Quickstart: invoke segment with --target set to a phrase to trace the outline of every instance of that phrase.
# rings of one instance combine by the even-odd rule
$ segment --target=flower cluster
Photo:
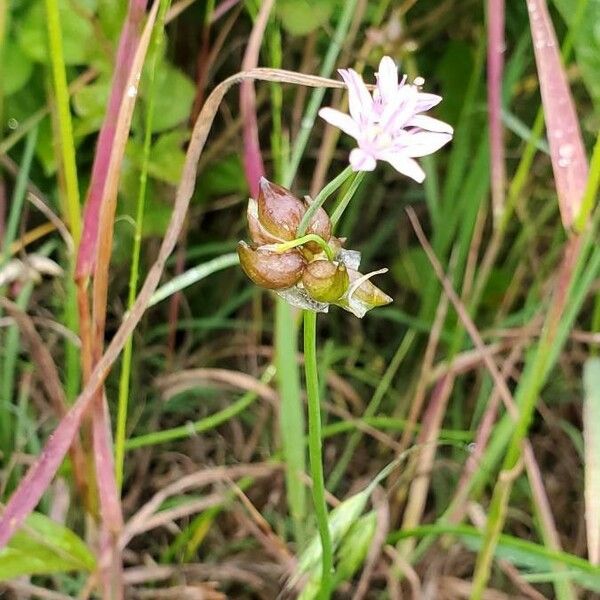
[[[275,291],[289,303],[300,308],[326,313],[330,304],[339,306],[361,318],[372,308],[387,304],[393,300],[369,281],[370,277],[382,271],[365,275],[359,274],[360,253],[342,248],[345,240],[334,237],[329,217],[322,208],[318,209],[308,225],[306,235],[297,238],[297,230],[309,204],[292,195],[290,191],[261,178],[259,198],[249,200],[247,215],[253,245],[240,241],[237,248],[241,265],[247,276],[257,285]]]
[[[354,171],[374,171],[377,159],[386,161],[398,171],[420,183],[424,180],[425,174],[415,159],[433,153],[450,141],[453,133],[453,128],[444,122],[422,114],[436,105],[442,100],[440,96],[419,91],[424,79],[416,78],[413,84],[408,84],[406,75],[399,83],[397,67],[391,57],[385,56],[380,61],[376,87],[371,95],[361,76],[352,69],[339,69],[340,73],[348,89],[349,115],[332,108],[322,108],[318,114],[328,122],[356,139],[358,146],[350,152],[350,163]]]

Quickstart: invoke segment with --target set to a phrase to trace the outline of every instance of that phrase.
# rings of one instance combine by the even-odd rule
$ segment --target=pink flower
[[[440,102],[442,98],[437,95],[421,92],[418,87],[423,83],[422,78],[417,78],[414,84],[406,84],[406,75],[399,83],[397,67],[391,57],[385,56],[380,61],[376,87],[371,95],[360,75],[352,69],[339,69],[340,73],[348,89],[349,99],[349,115],[332,108],[323,108],[318,112],[322,118],[357,140],[359,146],[352,150],[349,158],[353,171],[373,171],[377,160],[386,161],[398,171],[420,183],[425,179],[425,173],[414,159],[433,153],[452,139],[453,128],[444,122],[422,114]]]

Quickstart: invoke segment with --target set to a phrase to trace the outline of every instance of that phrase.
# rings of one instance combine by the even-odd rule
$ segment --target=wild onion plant
[[[0,4],[0,113],[8,135],[0,141],[0,488],[0,592],[63,597],[184,596],[187,572],[218,580],[229,597],[350,597],[467,597],[480,600],[500,589],[569,600],[600,592],[600,393],[599,211],[600,136],[588,165],[585,142],[596,136],[600,90],[597,85],[598,0],[553,0],[564,21],[555,36],[546,0],[487,0],[487,36],[468,3],[313,0],[155,0],[48,0]],[[167,323],[160,322],[161,302],[209,276],[220,282],[189,296],[190,320],[169,309]],[[163,31],[180,14],[201,17],[197,58],[187,52],[188,23]],[[442,122],[426,114],[441,100],[417,74],[429,71],[443,91]],[[122,260],[133,235],[128,301]],[[456,140],[446,157],[429,156],[455,135],[445,120],[456,124]],[[239,110],[222,106],[226,94],[239,85]],[[215,328],[237,332],[235,341],[206,335]],[[165,330],[169,336],[166,362],[156,350]],[[373,65],[376,84],[366,85],[359,74]],[[173,464],[171,449],[185,457],[184,474]],[[330,79],[336,65],[353,62],[338,80]],[[395,62],[386,53],[401,58],[407,76],[400,77]],[[177,329],[187,343],[172,349]],[[255,550],[263,546],[270,556],[263,563]],[[332,108],[321,108],[329,88]],[[114,371],[120,361],[119,398]],[[238,62],[239,39],[248,40]]]
[[[373,308],[388,304],[393,300],[369,281],[372,276],[387,272],[383,269],[363,275],[358,271],[361,257],[359,252],[344,248],[346,241],[333,236],[334,228],[351,199],[351,195],[343,198],[330,219],[322,206],[330,194],[352,176],[360,181],[360,173],[374,170],[378,160],[387,161],[400,173],[422,183],[426,174],[414,159],[433,153],[451,140],[453,132],[451,125],[423,114],[441,101],[441,97],[420,91],[425,80],[418,78],[410,85],[405,75],[399,82],[397,66],[388,56],[382,58],[376,75],[377,85],[371,94],[360,75],[352,69],[339,70],[349,93],[349,115],[332,108],[324,108],[319,111],[321,117],[356,139],[358,146],[349,155],[350,165],[313,200],[297,198],[288,190],[265,179],[260,180],[258,198],[249,200],[247,215],[252,245],[242,241],[237,247],[242,269],[256,285],[274,291],[291,305],[304,310],[304,363],[308,410],[309,452],[313,501],[321,543],[322,557],[319,598],[329,599],[334,583],[334,548],[327,512],[323,469],[321,416],[316,349],[316,313],[326,313],[333,304],[361,318]]]

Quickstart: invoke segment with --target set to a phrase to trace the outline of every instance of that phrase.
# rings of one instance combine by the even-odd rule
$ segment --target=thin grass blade
[[[585,394],[583,402],[583,419],[585,466],[585,510],[588,550],[588,556],[591,563],[595,565],[600,565],[600,505],[598,500],[600,496],[600,358],[589,358],[584,367],[584,384]]]

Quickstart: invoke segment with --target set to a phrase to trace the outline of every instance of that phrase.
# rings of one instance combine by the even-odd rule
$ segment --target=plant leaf
[[[78,570],[91,571],[95,568],[95,560],[93,554],[84,542],[71,530],[39,513],[32,513],[26,520],[26,527],[16,533],[5,548],[0,551],[0,582],[24,575],[45,574]]]
[[[585,517],[587,533],[588,553],[591,564],[600,565],[600,506],[599,502],[600,494],[600,359],[595,357],[587,360],[584,366],[584,385],[585,393],[583,407],[584,448],[585,464]]]
[[[82,15],[89,12],[90,8],[87,2],[74,2],[82,10],[75,10],[69,0],[59,0],[59,11],[61,24],[64,61],[66,65],[79,65],[86,64],[89,60],[96,44],[90,43],[94,38],[94,32],[91,22]],[[19,29],[19,42],[24,53],[36,62],[49,63],[49,56],[46,29],[46,14],[43,2],[33,2],[29,10],[23,19]]]
[[[577,65],[580,70],[583,81],[594,102],[596,110],[600,110],[600,30],[598,26],[600,22],[600,0],[587,0],[585,11],[579,23],[575,24],[576,11],[573,5],[578,3],[573,0],[554,0],[554,4],[569,27],[576,26],[577,30],[574,39],[574,43],[577,60]]]
[[[305,35],[318,28],[329,20],[337,3],[337,0],[279,0],[276,6],[276,10],[284,28],[293,35]]]
[[[162,68],[158,69],[155,76],[154,97],[154,109],[152,125],[153,132],[163,131],[175,127],[189,118],[195,93],[195,88],[190,78],[186,76],[183,72],[168,64],[163,63]]]

